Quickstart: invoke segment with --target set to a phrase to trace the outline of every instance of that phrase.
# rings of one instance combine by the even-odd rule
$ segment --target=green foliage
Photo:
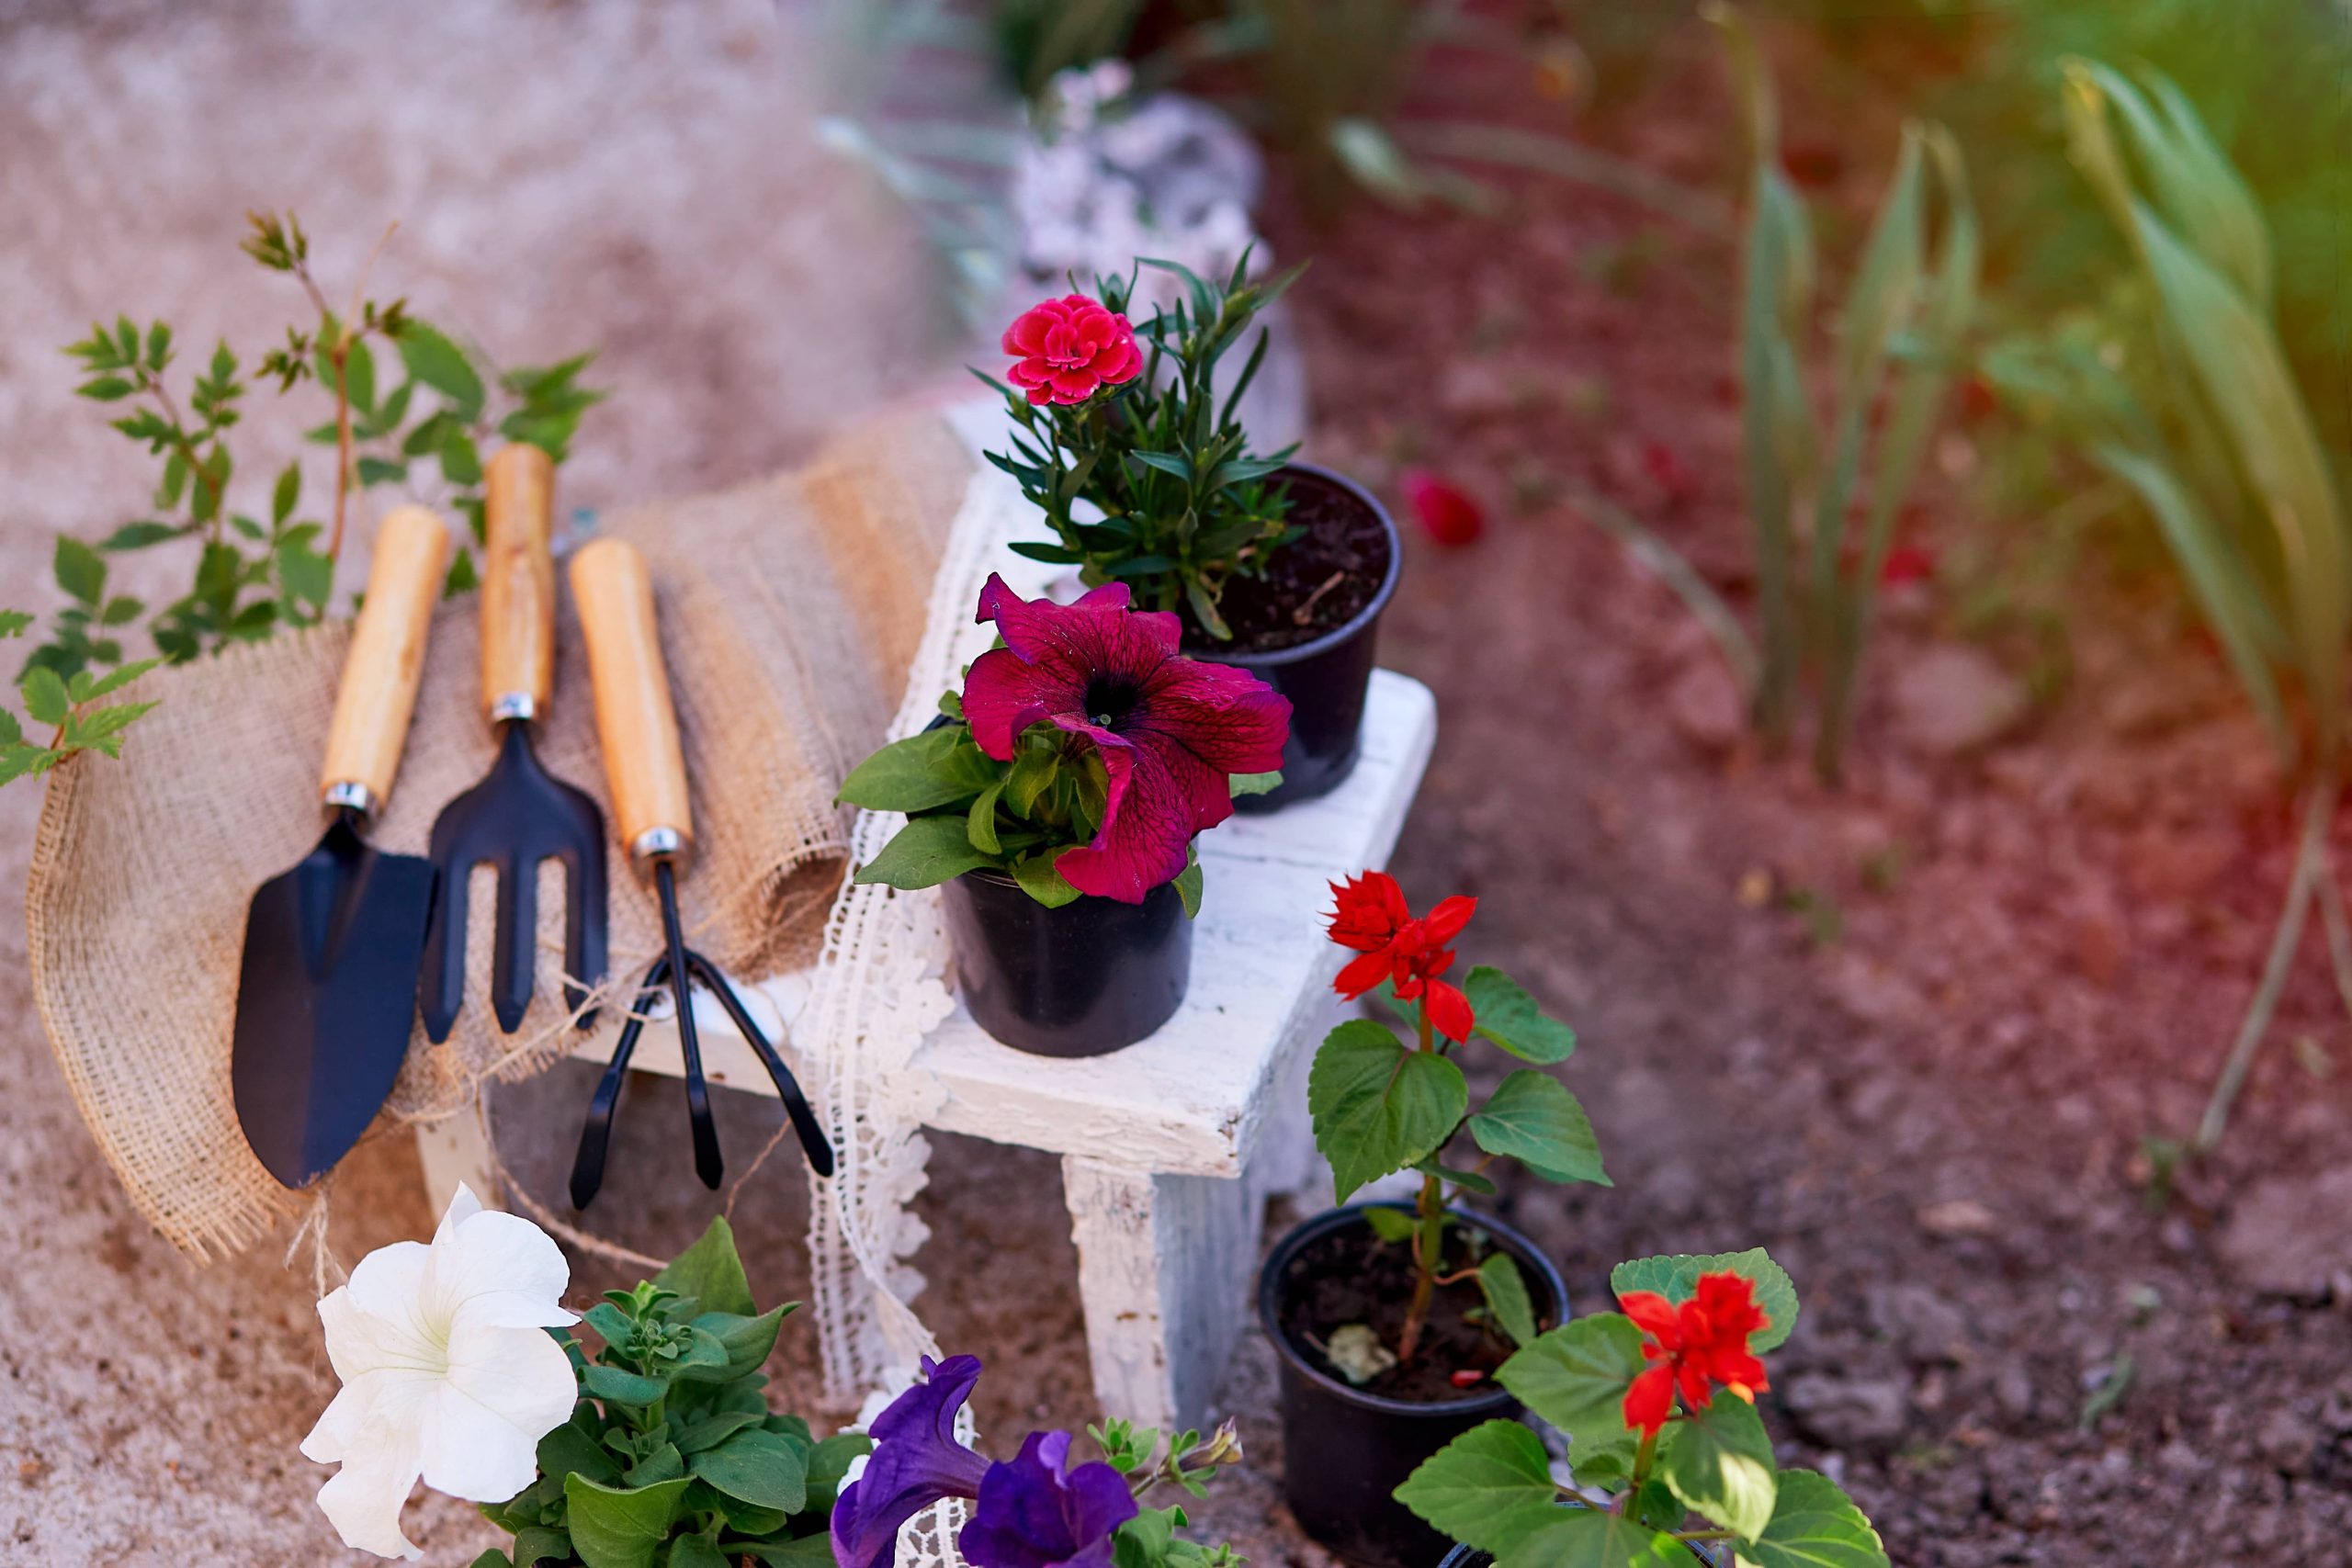
[[[990,452],[988,460],[1018,480],[1059,541],[1053,545],[1015,544],[1015,552],[1057,564],[1076,564],[1088,585],[1125,581],[1141,606],[1181,613],[1194,630],[1220,642],[1232,635],[1217,608],[1227,583],[1236,577],[1255,577],[1298,531],[1283,522],[1289,504],[1284,487],[1270,480],[1291,457],[1291,447],[1266,457],[1253,456],[1236,412],[1265,355],[1269,336],[1262,328],[1221,403],[1212,381],[1218,361],[1247,336],[1256,314],[1279,298],[1300,270],[1250,283],[1246,254],[1221,287],[1174,263],[1142,261],[1180,277],[1187,297],[1136,328],[1147,359],[1141,374],[1075,405],[1038,405],[988,376],[980,378],[1005,394],[1016,426],[1010,454]],[[1096,280],[1101,302],[1114,313],[1129,310],[1133,277]],[[1099,520],[1080,520],[1081,502],[1099,509]]]
[[[312,327],[294,326],[247,371],[224,341],[193,368],[183,400],[175,387],[175,333],[166,321],[99,323],[63,351],[80,363],[79,395],[99,404],[127,405],[110,423],[160,465],[145,515],[121,525],[96,544],[63,536],[57,542],[52,574],[65,599],[22,672],[53,709],[43,671],[66,684],[71,707],[51,746],[0,740],[0,782],[42,772],[80,750],[119,754],[122,728],[152,704],[85,709],[85,705],[159,661],[175,662],[321,620],[330,610],[350,491],[384,483],[423,484],[425,462],[438,468],[437,502],[481,524],[481,443],[493,434],[542,446],[560,460],[582,413],[604,395],[576,384],[585,355],[548,369],[514,369],[499,378],[503,411],[490,409],[481,376],[466,352],[438,330],[409,314],[404,301],[361,299],[349,323],[330,308],[309,265],[309,239],[292,215],[252,214],[242,249],[266,269],[292,276],[317,314]],[[266,508],[237,510],[232,436],[254,384],[273,381],[281,396],[310,381],[329,397],[333,416],[308,434],[338,452],[326,521],[300,515],[304,488],[301,463],[289,460],[269,479]],[[153,611],[139,599],[107,592],[109,557],[183,542],[193,551],[189,590]],[[143,615],[159,659],[127,662],[121,630]],[[381,387],[373,344],[396,347],[406,375],[397,387]],[[460,548],[450,570],[452,590],[474,581],[472,557]],[[108,682],[74,696],[74,683],[105,671]]]
[[[1467,1108],[1468,1088],[1460,1067],[1441,1055],[1407,1049],[1386,1026],[1359,1018],[1340,1024],[1327,1036],[1310,1066],[1308,1102],[1316,1143],[1332,1166],[1336,1201],[1344,1202],[1359,1187],[1379,1177],[1407,1168],[1435,1153],[1456,1131]]]
[[[125,728],[154,705],[153,701],[107,704],[99,701],[132,682],[162,661],[152,658],[120,665],[102,675],[83,668],[62,679],[55,668],[42,663],[28,666],[18,685],[27,717],[36,727],[51,731],[45,739],[28,733],[15,714],[0,706],[0,785],[20,777],[39,776],[80,751],[94,750],[119,758]],[[0,611],[0,639],[21,636],[34,617],[24,612]],[[85,603],[96,603],[103,588],[104,567],[101,563]]]
[[[519,1568],[545,1558],[598,1568],[653,1568],[654,1564],[827,1562],[827,1519],[847,1464],[870,1446],[863,1436],[842,1435],[815,1441],[805,1420],[767,1411],[762,1371],[788,1306],[757,1313],[727,1221],[721,1218],[653,1280],[605,1295],[584,1317],[604,1343],[592,1362],[569,1342],[582,1393],[571,1419],[541,1439],[538,1480],[514,1499],[482,1507],[483,1516],[515,1537],[510,1562]]]
[[[1574,1489],[1555,1485],[1542,1440],[1514,1422],[1492,1421],[1457,1438],[1416,1469],[1394,1495],[1432,1527],[1516,1568],[1556,1568],[1559,1564],[1668,1565],[1691,1562],[1688,1542],[1730,1538],[1743,1568],[1890,1568],[1883,1545],[1867,1519],[1833,1483],[1811,1471],[1780,1472],[1756,1406],[1733,1393],[1719,1391],[1705,1407],[1673,1408],[1654,1437],[1627,1427],[1623,1406],[1634,1382],[1649,1367],[1643,1331],[1620,1313],[1578,1317],[1524,1344],[1498,1371],[1496,1378],[1536,1417],[1566,1434]],[[1677,1300],[1688,1296],[1698,1274],[1729,1269],[1755,1280],[1773,1325],[1750,1338],[1755,1350],[1781,1341],[1798,1311],[1792,1286],[1761,1249],[1713,1258],[1674,1257],[1632,1260],[1611,1271],[1615,1291],[1657,1290]]]
[[[1816,271],[1810,219],[1782,167],[1775,93],[1761,54],[1737,10],[1713,0],[1704,13],[1722,30],[1741,89],[1751,149],[1747,227],[1744,242],[1740,335],[1744,464],[1757,560],[1763,652],[1759,661],[1727,622],[1709,617],[1735,671],[1756,671],[1749,694],[1758,730],[1774,747],[1788,740],[1807,661],[1821,671],[1815,768],[1827,781],[1839,776],[1880,577],[1897,520],[1937,424],[1974,312],[1983,247],[1960,146],[1940,126],[1906,125],[1894,174],[1866,243],[1838,323],[1833,361],[1835,399],[1825,431],[1808,397],[1804,344],[1812,337]],[[1941,196],[1942,215],[1934,246],[1928,244],[1930,184]],[[1847,520],[1858,509],[1862,523],[1859,549],[1847,550]],[[1799,545],[1809,535],[1808,564],[1800,570]],[[1874,439],[1873,413],[1884,407]]]

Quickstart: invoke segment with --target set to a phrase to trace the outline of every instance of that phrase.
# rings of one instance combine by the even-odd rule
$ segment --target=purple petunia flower
[[[1069,606],[1022,599],[992,573],[981,594],[977,620],[994,621],[1007,646],[983,654],[971,667],[961,700],[976,742],[991,759],[1011,760],[1019,735],[1041,720],[1093,742],[1108,774],[1106,810],[1094,840],[1061,852],[1054,863],[1079,891],[1132,903],[1183,872],[1192,838],[1232,814],[1228,774],[1277,771],[1289,728],[1290,703],[1247,671],[1182,657],[1180,618],[1172,613],[1131,611],[1126,584],[1098,586]]]
[[[980,1360],[966,1354],[935,1362],[926,1356],[922,1364],[924,1378],[900,1395],[869,1425],[875,1447],[862,1475],[841,1492],[831,1516],[831,1541],[838,1568],[892,1568],[899,1529],[918,1512],[946,1496],[979,1497],[989,1461],[957,1441],[954,1424],[983,1369]]]
[[[1097,1461],[1071,1468],[1067,1461],[1072,1438],[1066,1431],[1032,1432],[1013,1461],[990,1464],[981,1483],[977,1510],[957,1539],[963,1556],[977,1568],[1110,1568],[1117,1529],[1139,1512],[1128,1483],[1113,1466]]]

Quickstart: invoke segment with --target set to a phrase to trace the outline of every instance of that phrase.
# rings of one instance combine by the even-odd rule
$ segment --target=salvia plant
[[[1236,412],[1267,351],[1268,333],[1260,328],[1240,371],[1220,394],[1213,378],[1219,363],[1297,276],[1295,268],[1265,281],[1250,281],[1246,254],[1222,286],[1171,262],[1141,261],[1179,276],[1186,297],[1136,328],[1125,315],[1136,278],[1098,278],[1095,297],[1076,293],[1035,306],[1007,328],[1001,346],[1014,360],[1005,381],[975,372],[1005,395],[1015,425],[1011,453],[989,453],[988,460],[1014,478],[1051,526],[1057,543],[1015,543],[1014,551],[1041,561],[1077,566],[1088,586],[1125,582],[1148,609],[1180,612],[1212,640],[1233,635],[1218,607],[1227,582],[1258,575],[1299,530],[1285,522],[1289,502],[1276,475],[1294,450],[1253,454]]]
[[[94,543],[65,535],[56,542],[52,573],[65,598],[19,676],[27,715],[44,740],[0,709],[0,783],[43,773],[83,750],[119,755],[124,728],[153,704],[104,704],[102,699],[153,668],[316,622],[330,611],[354,492],[397,484],[467,517],[477,539],[481,527],[480,443],[493,434],[541,446],[560,463],[582,414],[605,395],[579,383],[591,356],[499,372],[395,299],[385,303],[366,296],[364,276],[339,311],[311,269],[308,236],[293,215],[251,214],[243,250],[261,266],[298,283],[314,319],[293,326],[249,368],[223,341],[181,383],[175,373],[182,355],[172,325],[121,316],[63,350],[81,365],[80,397],[119,409],[111,425],[158,463],[156,482],[142,513]],[[334,448],[334,478],[323,517],[305,515],[301,463],[291,459],[274,473],[263,505],[239,504],[232,436],[254,384],[272,383],[282,396],[308,383],[325,395],[330,416],[305,433],[308,442]],[[108,588],[112,558],[166,546],[191,550],[192,578],[186,592],[157,607]],[[130,660],[122,639],[143,615],[155,656]],[[452,559],[450,592],[474,584],[473,557],[461,547]],[[30,617],[0,612],[0,637],[24,632]],[[379,372],[379,350],[399,364],[399,379]]]
[[[1452,897],[1414,917],[1396,881],[1371,870],[1332,888],[1337,903],[1328,920],[1330,939],[1358,954],[1340,970],[1334,987],[1345,998],[1376,995],[1406,1026],[1404,1041],[1388,1024],[1362,1017],[1340,1023],[1326,1036],[1310,1066],[1309,1107],[1315,1143],[1333,1170],[1336,1201],[1387,1174],[1412,1169],[1421,1176],[1413,1211],[1370,1207],[1364,1216],[1385,1243],[1410,1247],[1415,1285],[1396,1343],[1351,1357],[1343,1374],[1365,1382],[1390,1364],[1413,1362],[1439,1288],[1456,1287],[1482,1292],[1487,1323],[1511,1342],[1524,1343],[1535,1335],[1534,1312],[1516,1262],[1498,1250],[1449,1271],[1447,1233],[1458,1221],[1448,1208],[1447,1189],[1487,1197],[1498,1190],[1487,1172],[1498,1159],[1513,1161],[1545,1181],[1610,1184],[1588,1116],[1576,1097],[1543,1068],[1566,1061],[1575,1050],[1575,1035],[1498,968],[1474,966],[1458,987],[1446,978],[1456,959],[1453,943],[1475,913],[1475,898]],[[1458,1054],[1475,1038],[1530,1065],[1509,1072],[1475,1110]],[[1464,1132],[1480,1153],[1475,1169],[1449,1164],[1451,1147]]]
[[[1839,777],[1857,699],[1862,657],[1895,526],[1941,414],[1974,310],[1983,248],[1959,145],[1940,126],[1906,125],[1894,174],[1858,264],[1836,328],[1831,418],[1822,425],[1807,391],[1806,354],[1817,293],[1815,249],[1807,210],[1783,169],[1774,91],[1760,52],[1739,13],[1718,0],[1703,9],[1724,34],[1742,92],[1751,149],[1739,333],[1745,475],[1757,567],[1761,650],[1704,581],[1678,561],[1664,573],[1716,639],[1748,700],[1757,729],[1768,747],[1784,746],[1793,728],[1805,671],[1819,671],[1814,763],[1826,781]],[[1591,497],[1586,510],[1655,562],[1672,552],[1634,519]],[[1941,218],[1929,245],[1931,193],[1940,193]],[[1860,538],[1849,538],[1849,513],[1859,516]]]
[[[483,1516],[515,1538],[508,1550],[484,1551],[472,1568],[527,1568],[541,1562],[599,1568],[817,1568],[832,1561],[825,1526],[848,1468],[871,1447],[865,1436],[843,1433],[816,1440],[805,1419],[769,1411],[762,1371],[789,1305],[757,1311],[728,1223],[716,1218],[701,1238],[648,1282],[607,1293],[583,1317],[604,1344],[591,1359],[567,1333],[558,1331],[577,1373],[579,1397],[570,1419],[539,1439],[537,1480],[509,1501],[483,1506]]]
[[[1096,1457],[1089,1458],[1067,1430],[1032,1431],[1011,1461],[990,1461],[957,1436],[963,1408],[984,1369],[977,1358],[967,1355],[922,1361],[922,1377],[869,1424],[874,1455],[860,1477],[842,1491],[831,1517],[832,1561],[842,1568],[892,1568],[901,1530],[915,1516],[949,1497],[973,1504],[955,1544],[972,1568],[1238,1568],[1241,1561],[1226,1546],[1204,1547],[1178,1534],[1189,1522],[1181,1504],[1146,1507],[1144,1499],[1165,1486],[1199,1498],[1216,1468],[1241,1462],[1240,1444],[1230,1421],[1206,1438],[1191,1429],[1162,1441],[1159,1432],[1114,1419],[1087,1429]]]
[[[2352,998],[2352,931],[2327,849],[2343,770],[2346,648],[2352,626],[2352,538],[2333,468],[2275,325],[2277,288],[2271,235],[2247,186],[2178,86],[2154,72],[2136,82],[2100,63],[2075,59],[2064,69],[2064,113],[2072,159],[2129,243],[2152,296],[2144,333],[2104,346],[2052,335],[2007,344],[1986,357],[1987,377],[2030,417],[2052,424],[2143,504],[2305,801],[2294,869],[2267,963],[2194,1136],[2200,1149],[2219,1142],[2316,904],[2343,991]]]
[[[1770,1385],[1760,1357],[1788,1338],[1799,1309],[1788,1275],[1761,1248],[1727,1256],[1650,1258],[1619,1264],[1610,1280],[1621,1311],[1582,1315],[1524,1344],[1495,1374],[1532,1414],[1566,1437],[1571,1483],[1559,1483],[1543,1438],[1518,1420],[1491,1420],[1453,1439],[1398,1487],[1396,1496],[1438,1530],[1494,1556],[1499,1568],[1554,1568],[1564,1563],[1664,1568],[1692,1562],[1691,1547],[1724,1548],[1742,1568],[1887,1568],[1889,1560],[1871,1522],[1829,1478],[1808,1469],[1780,1470],[1754,1399]]]
[[[1173,880],[1189,913],[1197,913],[1203,886],[1193,839],[1231,814],[1234,796],[1273,788],[1288,728],[1289,703],[1248,672],[1182,657],[1175,615],[1132,610],[1125,583],[1105,584],[1068,606],[1021,598],[992,573],[979,598],[978,620],[996,624],[1002,642],[970,665],[962,692],[944,694],[933,727],[877,750],[845,778],[838,799],[869,809],[905,812],[910,820],[854,879],[904,888],[930,887],[981,868],[1008,874],[1038,902],[1055,908],[1089,894],[1133,903]]]

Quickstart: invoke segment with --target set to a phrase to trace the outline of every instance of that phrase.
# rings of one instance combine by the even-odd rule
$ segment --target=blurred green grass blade
[[[2272,261],[2266,228],[2250,192],[2176,85],[2157,73],[2148,73],[2146,92],[2108,66],[2086,61],[2071,63],[2113,110],[2128,134],[2136,166],[2145,177],[2156,206],[2174,231],[2191,239],[2200,253],[2261,311],[2267,313],[2272,300]],[[2127,186],[2130,174],[2117,165]]]
[[[2148,508],[2213,628],[2233,668],[2286,762],[2293,762],[2296,746],[2271,663],[2280,637],[2264,598],[2229,539],[2190,493],[2158,459],[2116,444],[2093,447],[2092,459],[2132,487]]]
[[[1983,258],[1982,234],[1963,158],[1956,141],[1940,127],[1928,127],[1921,135],[1944,197],[1945,219],[1920,324],[1923,352],[1905,360],[1898,372],[1892,410],[1882,434],[1872,479],[1860,570],[1836,607],[1816,753],[1816,771],[1828,779],[1838,775],[1856,704],[1863,649],[1867,644],[1881,576],[1897,520],[1941,413],[1975,310]]]

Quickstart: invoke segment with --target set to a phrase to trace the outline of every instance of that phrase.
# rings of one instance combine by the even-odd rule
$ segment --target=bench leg
[[[1104,1415],[1170,1431],[1202,1424],[1237,1336],[1252,1306],[1249,1280],[1254,1266],[1263,1206],[1256,1184],[1244,1180],[1153,1175],[1073,1156],[1063,1159],[1066,1197],[1080,1257],[1080,1280],[1095,1390]]]
[[[434,1124],[420,1123],[414,1131],[430,1212],[436,1217],[444,1212],[460,1181],[470,1188],[486,1208],[503,1206],[489,1141],[484,1106],[478,1102]]]

